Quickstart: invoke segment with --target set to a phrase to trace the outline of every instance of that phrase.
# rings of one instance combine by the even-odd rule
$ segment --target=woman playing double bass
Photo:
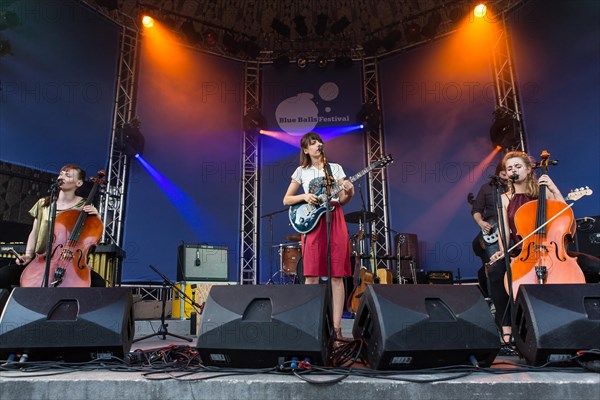
[[[32,229],[28,237],[25,254],[16,260],[17,265],[10,265],[0,268],[0,288],[9,289],[14,286],[18,286],[23,272],[23,266],[31,262],[37,254],[41,255],[45,254],[49,225],[50,197],[43,197],[36,202],[29,212],[34,219]],[[86,174],[78,165],[70,164],[61,168],[59,176],[60,184],[56,203],[57,215],[66,210],[82,210],[90,215],[98,215],[97,209],[92,205],[84,205],[85,199],[75,194],[76,190],[83,185]],[[104,280],[97,272],[91,271],[91,286],[100,287],[107,286]]]
[[[509,190],[502,195],[502,208],[505,231],[509,236],[511,244],[520,242],[520,238],[517,234],[517,225],[515,221],[515,216],[518,210],[527,203],[538,198],[541,190],[545,190],[545,200],[554,200],[566,204],[565,200],[557,186],[547,174],[543,174],[536,180],[531,159],[525,152],[514,151],[506,154],[503,160],[504,168],[509,179]],[[491,290],[490,296],[495,306],[496,311],[495,320],[503,336],[503,341],[508,342],[511,334],[511,324],[509,304],[509,296],[505,287],[506,264],[502,258],[503,254],[502,246],[504,241],[500,240],[501,250],[492,255],[490,264],[487,271]],[[579,265],[575,264],[575,268],[582,267],[588,280],[597,282],[599,277],[600,262],[597,258],[587,255],[570,253],[569,257],[576,256]],[[512,256],[520,252],[522,248],[518,246]],[[576,274],[582,274],[577,269]],[[536,219],[535,215],[530,218]]]

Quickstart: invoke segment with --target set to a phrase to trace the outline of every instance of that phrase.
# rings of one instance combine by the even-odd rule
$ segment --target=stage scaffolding
[[[492,55],[493,74],[496,104],[496,110],[506,114],[510,116],[515,120],[519,135],[520,147],[520,151],[527,151],[527,147],[525,129],[520,100],[516,79],[516,72],[513,61],[509,34],[506,21],[507,13],[503,13],[499,24],[491,51]]]
[[[367,186],[369,206],[369,210],[380,217],[371,223],[371,233],[385,240],[383,248],[380,244],[375,250],[377,256],[383,256],[391,254],[391,242],[389,226],[388,197],[387,177],[386,168],[372,170],[367,176]],[[376,105],[377,112],[381,113],[381,105],[380,90],[377,60],[372,58],[362,60],[363,94],[363,103]],[[365,145],[367,164],[371,164],[385,156],[384,134],[380,116],[376,116],[378,122],[376,127],[365,126]],[[376,267],[390,268],[390,260],[378,259],[376,263]]]
[[[259,160],[259,150],[258,131],[245,129],[243,133],[242,162],[241,201],[240,246],[240,284],[257,284],[257,268],[259,255],[258,248],[259,242],[258,238],[259,230],[258,213],[259,195],[259,178],[258,174]],[[246,62],[244,68],[244,106],[245,114],[260,109],[260,64],[256,62]]]
[[[107,176],[107,186],[100,205],[100,212],[105,228],[102,239],[102,244],[122,246],[124,211],[130,159],[121,149],[120,126],[135,119],[137,86],[137,74],[140,37],[139,28],[132,18],[117,11],[107,11],[89,1],[79,0],[120,25],[120,50],[110,153]],[[259,225],[258,220],[259,206],[259,183],[258,168],[260,160],[257,132],[244,131],[242,152],[241,209],[241,223],[239,247],[240,261],[240,284],[256,284],[259,253]],[[503,6],[502,25],[494,44],[492,56],[497,110],[505,111],[514,117],[518,123],[522,150],[526,150],[525,132],[505,16],[524,2],[523,0],[510,0]],[[378,215],[379,219],[371,223],[371,232],[381,238],[385,238],[385,244],[377,249],[377,256],[390,255],[392,251],[389,223],[387,174],[385,168],[372,171],[367,176],[367,188],[370,211]],[[260,70],[262,64],[272,62],[271,56],[259,61],[245,61],[244,72],[244,111],[260,110]],[[363,103],[374,103],[380,113],[381,98],[379,90],[378,61],[376,57],[366,58],[362,56],[352,58],[362,60],[363,91]],[[365,131],[365,147],[367,163],[371,164],[386,155],[383,128],[380,123],[376,128],[371,127]],[[377,267],[389,267],[390,261],[384,258],[377,260]],[[120,271],[120,258],[115,266]]]

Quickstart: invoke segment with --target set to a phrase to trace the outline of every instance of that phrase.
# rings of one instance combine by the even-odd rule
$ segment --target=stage
[[[376,371],[365,367],[325,369],[299,370],[297,375],[291,372],[257,370],[208,372],[198,367],[180,368],[167,368],[158,361],[151,367],[128,367],[123,363],[90,363],[58,367],[31,363],[22,371],[13,367],[4,367],[0,372],[0,399],[125,399],[243,399],[363,399],[375,397],[379,399],[462,399],[466,398],[489,399],[600,399],[600,375],[580,368],[535,368],[526,366],[517,356],[498,356],[491,368],[477,370],[473,367],[459,367],[444,371],[420,371],[397,372]],[[187,346],[195,347],[196,337],[190,335],[190,325],[188,320],[168,320],[168,332],[192,338],[192,342],[168,337],[164,341],[160,336],[133,343],[131,351],[157,349],[173,345],[182,350]],[[160,327],[160,321],[136,321],[136,338],[155,332]],[[343,319],[343,333],[345,337],[351,336],[353,319]]]

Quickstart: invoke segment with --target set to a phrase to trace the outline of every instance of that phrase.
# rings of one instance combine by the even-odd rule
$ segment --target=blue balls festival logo
[[[301,136],[308,132],[312,131],[318,123],[329,123],[333,124],[348,123],[350,119],[348,115],[334,115],[332,108],[328,105],[323,106],[321,112],[316,104],[321,103],[314,101],[314,95],[311,93],[303,92],[282,101],[277,107],[275,112],[276,120],[280,128],[291,136]],[[319,87],[318,96],[324,103],[331,102],[339,97],[339,89],[338,85],[332,82],[326,82]]]

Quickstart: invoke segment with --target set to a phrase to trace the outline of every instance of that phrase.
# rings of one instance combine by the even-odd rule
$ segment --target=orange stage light
[[[142,19],[142,21],[143,25],[147,28],[150,28],[154,26],[154,20],[151,16],[145,15],[144,15]]]
[[[474,13],[475,17],[480,18],[484,17],[486,15],[487,11],[487,10],[486,6],[482,3],[481,3],[474,8]]]

